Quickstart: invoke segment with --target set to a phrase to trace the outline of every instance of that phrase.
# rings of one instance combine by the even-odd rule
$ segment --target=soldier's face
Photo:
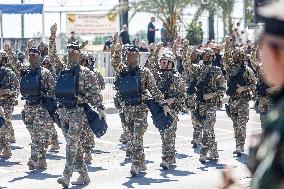
[[[29,61],[31,65],[34,65],[38,63],[39,61],[39,54],[37,53],[30,52],[29,55]]]
[[[6,43],[4,45],[4,50],[6,51],[10,49],[10,44]]]
[[[238,52],[233,52],[233,61],[235,62],[239,61],[239,59],[240,57]]]
[[[135,52],[128,52],[127,55],[127,59],[130,66],[136,66],[138,64],[139,60],[138,61],[139,56],[138,52],[134,51]]]
[[[78,62],[80,57],[80,53],[79,50],[76,50],[71,48],[69,49],[68,50],[68,59],[69,63]]]
[[[277,47],[272,44],[277,44],[281,43],[284,44],[284,39],[264,34],[264,35],[261,40],[260,45],[260,50],[259,57],[264,69],[264,75],[267,82],[271,85],[276,87],[281,88],[284,86],[284,74],[283,76],[284,68],[284,45],[282,46]]]
[[[203,56],[203,61],[208,62],[210,59],[210,55],[207,53],[206,52]]]

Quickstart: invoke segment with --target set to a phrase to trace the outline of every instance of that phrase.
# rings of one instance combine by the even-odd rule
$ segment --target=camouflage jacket
[[[158,54],[159,52],[152,50],[154,51],[150,51],[150,53],[145,64],[145,67],[148,68],[153,75],[156,76],[156,72],[157,74],[159,70],[159,54]]]
[[[12,70],[11,68],[4,66],[3,65],[0,69],[1,70],[0,73],[1,73],[0,78],[0,89],[3,90],[3,95],[0,96],[0,101],[7,102],[7,100],[11,100],[15,101],[19,93],[19,81],[16,75]]]
[[[164,101],[164,96],[157,87],[156,82],[153,75],[148,68],[143,67],[145,68],[140,67],[140,82],[142,94],[142,99],[145,103],[141,105],[135,106],[127,106],[127,107],[122,103],[121,105],[124,111],[134,112],[139,111],[146,111],[147,107],[146,102],[147,101],[149,96],[152,96],[155,100],[156,101],[161,104],[166,104],[165,99]],[[121,52],[113,52],[112,55],[111,59],[111,63],[113,67],[116,72],[116,76],[119,77],[121,72],[127,69],[129,69],[127,65],[124,64],[121,60]]]
[[[201,103],[210,104],[216,106],[220,106],[220,98],[222,98],[224,94],[225,89],[224,84],[225,79],[224,78],[221,69],[218,67],[211,66],[205,65],[197,65],[196,67],[195,65],[195,70],[197,82],[197,90],[196,94],[200,93],[202,91],[200,90],[205,90],[205,94],[214,93],[214,97],[208,100],[201,100],[201,101],[197,99],[197,101],[200,105]],[[201,85],[204,81],[209,71],[211,72],[210,75],[211,75],[208,83]]]
[[[92,71],[86,67],[80,66],[79,82],[78,93],[78,98],[77,100],[78,104],[85,103],[89,103],[94,107],[98,107],[102,106],[103,97],[102,96],[99,88],[97,79]]]
[[[240,94],[236,92],[233,96],[230,96],[230,99],[241,99],[245,101],[249,101],[250,99],[251,94],[255,89],[256,79],[253,71],[252,70],[252,69],[245,65],[242,66],[245,67],[245,70],[243,75],[243,79],[245,83],[246,84],[242,85],[247,90],[241,93]],[[233,80],[231,80],[240,70],[242,68],[241,65],[235,65],[237,64],[241,64],[240,62],[236,63],[233,61],[233,57],[232,54],[233,48],[226,48],[224,54],[223,63],[226,70],[226,75],[227,83],[231,82]]]
[[[99,89],[102,90],[106,89],[105,88],[105,83],[104,79],[101,74],[97,69],[95,69],[91,72],[93,72],[94,76],[97,80],[97,84]]]
[[[21,65],[19,61],[18,62],[17,54],[15,52],[10,49],[11,50],[6,51],[6,52],[8,56],[7,61],[7,65],[14,71],[18,78],[20,75],[21,69]]]
[[[170,109],[172,109],[177,112],[181,110],[184,107],[186,95],[185,92],[185,86],[181,77],[176,71],[172,70],[170,71],[162,71],[158,72],[157,77],[157,85],[160,90],[164,95],[165,99],[167,99],[171,98],[175,101],[170,105],[169,104]]]

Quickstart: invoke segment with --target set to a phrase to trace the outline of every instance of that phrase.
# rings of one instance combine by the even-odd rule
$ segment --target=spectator
[[[151,43],[155,43],[155,31],[159,30],[157,29],[155,29],[155,27],[153,23],[155,22],[155,17],[151,17],[151,20],[149,24],[148,25],[147,34],[148,44],[150,45]]]
[[[140,36],[140,35],[141,34],[137,33],[134,38],[132,42],[134,46],[134,47],[139,48]]]
[[[113,37],[111,36],[109,36],[108,40],[105,42],[103,50],[105,52],[110,52],[110,47],[112,43],[113,39]]]
[[[141,41],[140,43],[139,41],[139,49],[138,47],[139,51],[140,52],[148,52],[149,51],[147,47],[146,46],[146,42],[145,41]]]
[[[202,23],[200,20],[198,23],[198,30],[200,33],[199,39],[199,43],[202,44],[203,42],[203,37],[204,33],[202,27]]]
[[[80,42],[76,39],[75,35],[75,31],[71,31],[70,35],[71,35],[69,39],[68,38],[68,43],[78,43]]]
[[[167,37],[166,23],[163,23],[163,26],[160,31],[161,33],[161,41],[164,45],[165,47],[166,45],[168,40]]]
[[[128,44],[130,44],[129,33],[128,34],[128,29],[127,25],[123,25],[123,29],[120,33],[119,37],[120,43],[121,41],[123,45]]]

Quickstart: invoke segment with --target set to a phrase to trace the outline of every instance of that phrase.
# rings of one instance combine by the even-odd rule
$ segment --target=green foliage
[[[188,39],[189,43],[192,45],[197,45],[202,44],[203,36],[203,32],[201,26],[196,22],[188,24],[187,23],[186,30],[186,39]]]
[[[92,44],[95,45],[102,45],[108,40],[108,36],[95,36],[91,41]]]
[[[119,14],[129,10],[133,13],[130,17],[130,20],[136,13],[141,12],[146,12],[155,14],[157,18],[158,18],[164,23],[165,23],[166,30],[168,31],[168,36],[171,41],[172,41],[177,37],[178,29],[178,23],[181,23],[181,16],[180,16],[185,8],[192,3],[193,0],[133,0],[133,1],[127,3],[127,2],[123,1],[118,4],[119,5],[114,6],[112,10],[110,10],[109,15],[109,17],[113,17]]]

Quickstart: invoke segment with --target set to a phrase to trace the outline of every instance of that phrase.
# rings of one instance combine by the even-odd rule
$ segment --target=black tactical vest
[[[78,93],[79,83],[79,79],[80,67],[78,64],[77,66],[71,69],[62,70],[56,84],[55,89],[55,94],[58,99],[60,104],[65,107],[69,108],[76,107]]]
[[[160,80],[158,84],[159,85],[159,89],[164,95],[165,99],[171,98],[171,95],[172,91],[170,91],[170,86],[173,82],[174,77],[173,74],[174,73],[169,73],[165,74],[161,74],[163,75],[160,77],[164,77],[162,78],[160,78]]]
[[[1,69],[0,67],[0,89],[5,89],[9,86],[7,86],[8,84],[9,83],[5,82],[7,75],[6,77],[7,73],[7,70],[8,72],[7,68],[2,67]]]
[[[129,106],[140,105],[141,103],[141,98],[140,73],[140,67],[136,66],[138,67],[133,70],[127,71],[121,73],[118,80],[115,83],[120,95],[120,97],[125,104],[125,105]]]
[[[30,102],[28,103],[32,103],[39,104],[41,101],[41,68],[38,68],[34,70],[30,70],[32,69],[22,71],[21,75],[20,90],[21,94],[24,98],[26,100]]]

